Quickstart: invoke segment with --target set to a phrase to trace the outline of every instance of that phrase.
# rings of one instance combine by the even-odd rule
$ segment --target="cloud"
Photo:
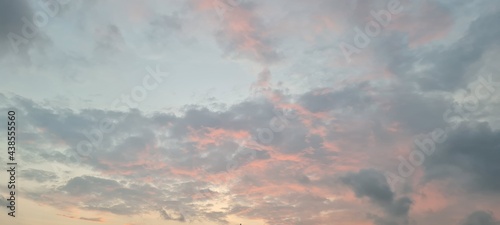
[[[186,222],[186,220],[183,214],[178,214],[174,216],[172,214],[174,213],[168,213],[164,210],[160,210],[160,213],[163,218],[163,219],[167,220],[171,220],[183,222]]]
[[[34,180],[40,183],[45,182],[46,182],[58,179],[58,178],[57,174],[52,172],[34,169],[26,169],[28,170],[23,170],[23,171],[20,176],[21,176],[25,179],[32,180]]]
[[[0,53],[0,57],[6,53],[12,50],[11,42],[8,37],[8,33],[14,33],[22,36],[22,30],[24,25],[23,18],[28,19],[26,20],[31,21],[33,14],[31,7],[26,0],[13,1],[5,0],[0,0],[0,47],[9,51],[3,51]]]
[[[368,217],[373,220],[375,224],[385,225],[394,224],[408,224],[408,214],[413,203],[412,199],[405,197],[396,198],[387,181],[385,175],[375,170],[363,169],[356,173],[349,173],[342,177],[341,176],[341,181],[352,189],[358,198],[367,198],[380,208],[384,210],[386,216],[371,215]]]
[[[341,208],[342,204],[329,199],[336,194],[324,179],[335,172],[338,165],[330,163],[339,156],[332,139],[326,148],[324,141],[325,136],[309,133],[309,119],[322,126],[320,117],[316,118],[307,110],[301,111],[295,119],[290,119],[283,131],[275,133],[275,138],[271,143],[264,145],[257,140],[257,129],[269,127],[269,121],[280,116],[275,111],[276,107],[267,99],[253,98],[220,110],[212,110],[199,106],[188,106],[182,114],[158,113],[147,115],[137,110],[127,112],[87,109],[79,111],[40,105],[35,102],[15,96],[9,99],[10,104],[15,105],[18,114],[24,118],[26,127],[22,130],[26,141],[25,151],[33,154],[24,160],[34,163],[47,161],[64,169],[58,170],[54,182],[59,186],[42,194],[30,193],[26,195],[37,201],[49,203],[58,208],[78,207],[85,210],[96,210],[120,215],[145,213],[149,211],[163,214],[160,209],[168,214],[162,218],[181,220],[181,213],[186,221],[196,218],[204,218],[215,221],[223,221],[230,215],[234,207],[249,207],[253,209],[240,212],[242,216],[264,219],[276,224],[284,224],[301,219],[302,223],[314,223],[336,217],[327,211],[333,208]],[[226,209],[215,213],[199,205],[218,200],[227,196],[223,189],[235,193]],[[99,142],[98,146],[91,149],[88,156],[81,157],[80,163],[64,161],[70,156],[78,155],[77,146],[82,141]],[[101,119],[110,119],[116,128],[110,132],[97,131]],[[73,169],[94,171],[92,176],[62,172]],[[313,213],[318,208],[328,213],[319,218]],[[50,173],[49,167],[28,173]],[[272,200],[262,201],[261,195],[274,196]],[[274,213],[283,213],[282,217],[276,217]],[[301,116],[312,117],[304,121]],[[281,206],[275,210],[273,203]],[[340,160],[338,164],[350,164]],[[296,212],[297,207],[301,212],[299,216]],[[242,204],[253,201],[252,205]],[[238,144],[247,141],[242,147]]]
[[[93,218],[81,217],[78,219],[83,220],[97,222],[103,222],[105,221],[101,218]]]
[[[390,28],[398,31],[402,31],[407,34],[410,47],[414,47],[431,43],[434,41],[438,41],[447,37],[452,29],[454,23],[451,10],[441,3],[436,1],[423,0],[412,4],[406,1],[404,5],[408,12],[394,19],[394,23]]]
[[[77,196],[86,194],[91,193],[99,193],[105,190],[116,189],[120,187],[120,185],[117,181],[88,176],[76,177],[69,180],[67,184],[59,189],[71,195]]]
[[[96,55],[103,54],[107,54],[111,55],[125,51],[126,45],[121,30],[115,25],[110,25],[98,28],[95,32],[96,37],[96,41],[95,46]]]
[[[361,82],[344,88],[338,91],[333,91],[325,90],[324,92],[312,91],[305,94],[301,96],[300,103],[311,112],[328,112],[335,109],[341,109],[350,108],[354,110],[362,110],[367,108],[373,103],[373,99],[364,91],[370,87],[370,82]]]
[[[490,212],[482,211],[476,211],[468,215],[466,219],[460,224],[465,225],[495,225],[500,224],[500,221],[497,221]]]
[[[10,202],[2,195],[0,195],[0,206],[4,206],[2,208],[3,208],[2,210],[6,211],[4,212],[9,212],[10,210],[6,207],[5,206],[8,206]]]
[[[471,23],[465,35],[456,43],[448,47],[438,47],[427,53],[423,60],[423,64],[430,68],[423,71],[423,75],[419,76],[418,83],[423,90],[439,90],[452,91],[463,86],[468,76],[477,72],[477,69],[473,67],[475,63],[480,63],[483,55],[492,48],[497,48],[500,43],[497,37],[500,35],[500,28],[494,24],[498,24],[500,20],[500,14],[497,12],[481,16]]]
[[[342,181],[347,185],[351,187],[356,194],[357,197],[367,197],[378,204],[384,204],[391,203],[394,198],[394,193],[391,191],[389,186],[384,175],[376,171],[372,170],[362,170],[357,173],[352,173],[347,175],[342,178]]]
[[[438,146],[435,152],[427,158],[424,164],[427,181],[446,179],[450,179],[454,182],[457,182],[467,189],[481,193],[490,193],[494,194],[500,192],[500,181],[495,178],[500,170],[500,166],[497,161],[500,157],[500,153],[499,149],[500,143],[500,131],[492,129],[487,122],[482,122],[478,123],[472,122],[463,122],[457,129],[450,133],[446,141],[442,146]]]
[[[161,190],[148,184],[142,184],[135,182],[90,176],[78,176],[70,179],[63,185],[47,193],[44,198],[44,202],[49,202],[57,207],[64,208],[76,204],[82,209],[95,210],[109,212],[120,215],[135,214],[144,213],[153,210],[165,201],[169,191],[167,190]],[[64,200],[56,200],[60,198],[64,198]]]
[[[424,1],[421,5],[403,0],[405,10],[378,36],[374,37],[354,64],[339,63],[336,57],[340,54],[335,45],[339,40],[353,41],[353,29],[373,20],[370,11],[384,9],[389,1],[269,1],[263,2],[241,1],[220,12],[213,0],[167,2],[157,1],[119,5],[104,3],[89,5],[75,17],[69,16],[45,29],[54,38],[64,37],[76,43],[60,39],[43,54],[37,54],[39,67],[12,67],[13,74],[42,69],[45,73],[29,82],[24,81],[1,83],[15,90],[35,90],[7,96],[0,94],[0,112],[15,107],[20,121],[19,137],[23,145],[23,161],[31,166],[20,174],[31,186],[24,191],[26,198],[64,210],[98,211],[114,217],[150,214],[166,223],[211,221],[220,224],[237,217],[278,225],[339,224],[422,224],[438,217],[445,223],[456,222],[456,213],[477,210],[463,203],[479,195],[494,201],[500,186],[495,177],[499,170],[495,163],[499,142],[497,107],[492,104],[476,112],[470,122],[449,133],[449,139],[437,149],[405,184],[405,188],[392,190],[381,170],[391,170],[395,158],[412,147],[413,135],[447,126],[442,114],[457,100],[455,91],[464,87],[477,71],[495,64],[498,47],[497,11],[482,11],[475,1],[455,3]],[[157,90],[145,105],[163,110],[156,111],[138,110],[116,111],[105,106],[75,109],[74,105],[85,107],[117,93],[106,89],[97,97],[87,93],[116,77],[128,81],[137,80],[128,73],[113,75],[118,70],[134,70],[132,66],[151,60],[175,62],[171,69],[181,74],[222,87],[234,87],[231,82],[201,71],[215,61],[221,70],[225,69],[224,57],[230,67],[241,67],[233,73],[239,89],[251,92],[245,99],[224,92],[224,99],[213,98],[221,107],[191,103],[167,109],[171,99],[188,102],[192,97],[178,96],[179,87],[187,93],[195,92],[200,82],[173,83]],[[0,18],[9,15],[10,21],[0,20],[1,34],[6,26],[18,31],[23,24],[13,18],[33,15],[30,6],[25,1],[11,2],[1,1]],[[58,87],[60,66],[66,69],[68,58],[82,59],[81,77],[89,76],[87,80]],[[39,79],[46,79],[50,90],[67,98],[68,104],[54,104],[53,95],[39,96]],[[496,222],[492,214],[482,212],[471,215],[464,224],[472,224]],[[438,207],[428,207],[433,201],[424,202],[418,195],[431,197],[452,194]],[[460,189],[460,195],[450,192],[436,193],[438,188],[418,189],[429,182],[438,187],[445,182],[451,190]],[[112,123],[114,128],[109,132],[98,129],[103,118]],[[263,129],[271,130],[271,141],[264,143],[259,137]],[[70,218],[104,223],[100,215]],[[494,205],[475,198],[473,207],[488,208]],[[248,71],[258,75],[252,80],[237,78]],[[282,110],[294,110],[296,118],[286,118]],[[202,50],[195,66],[188,58]],[[211,59],[222,51],[224,59]],[[89,143],[84,154],[81,143]],[[7,43],[0,36],[0,45]]]
[[[232,57],[249,59],[263,65],[270,65],[280,61],[282,57],[278,51],[276,38],[271,35],[270,29],[267,25],[260,17],[258,12],[261,5],[253,2],[240,1],[234,4],[228,4],[227,1],[209,0],[198,1],[196,8],[200,10],[210,10],[218,13],[221,25],[215,36],[218,44],[228,56]]]

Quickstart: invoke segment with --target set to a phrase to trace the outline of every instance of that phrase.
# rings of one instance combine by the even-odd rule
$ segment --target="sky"
[[[142,1],[90,0],[0,0],[0,104],[1,122],[0,223],[18,225],[85,225],[100,224],[123,225],[237,224],[250,225],[496,225],[500,224],[500,94],[500,2],[495,0],[202,0],[146,0]],[[9,216],[10,190],[8,186],[7,122],[9,110],[16,113],[16,217]]]

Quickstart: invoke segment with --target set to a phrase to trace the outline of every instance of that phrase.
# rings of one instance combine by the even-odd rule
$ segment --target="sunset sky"
[[[209,225],[224,224],[267,225],[500,225],[500,1],[494,0],[99,0],[0,0],[0,221],[1,225],[88,225],[99,224],[122,225]],[[7,113],[10,109],[16,112],[17,177],[15,218],[8,215],[8,190]]]

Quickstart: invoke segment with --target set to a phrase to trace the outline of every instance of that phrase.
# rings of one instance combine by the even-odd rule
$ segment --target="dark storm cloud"
[[[361,198],[363,197],[367,197],[378,204],[387,204],[392,202],[394,198],[394,194],[391,190],[388,184],[384,175],[374,170],[362,170],[357,173],[351,173],[342,178],[342,181],[347,185],[351,187],[355,193],[357,197]]]
[[[500,165],[498,161],[500,158],[500,131],[492,129],[487,122],[477,123],[466,123],[464,122],[454,131],[449,134],[448,140],[431,155],[426,160],[424,166],[427,180],[444,179],[451,179],[462,184],[468,189],[480,192],[489,192],[498,194],[500,191],[500,181],[497,176],[500,172]]]
[[[401,224],[408,224],[408,214],[414,201],[407,197],[402,197],[396,198],[395,193],[390,188],[385,176],[376,170],[364,169],[356,173],[349,173],[342,177],[341,181],[352,189],[358,198],[366,197],[376,205],[382,209],[387,214],[384,216],[373,215],[369,216],[374,222],[376,224],[384,225]]]

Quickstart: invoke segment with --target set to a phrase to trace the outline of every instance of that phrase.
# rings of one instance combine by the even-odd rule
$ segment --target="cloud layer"
[[[379,225],[442,224],[488,225],[498,224],[500,183],[496,178],[500,170],[500,127],[499,110],[500,70],[498,66],[500,5],[494,1],[324,1],[250,1],[212,0],[123,2],[103,1],[0,1],[0,61],[0,111],[16,110],[22,170],[19,174],[21,198],[33,204],[30,209],[48,210],[42,221],[73,221],[78,224],[239,224],[375,224]],[[342,44],[348,44],[359,49],[347,58]],[[7,204],[8,189],[1,187],[0,203]],[[31,23],[39,28],[31,37],[25,37]],[[43,26],[33,20],[45,15],[47,19]],[[31,220],[20,215],[19,224],[31,224]],[[13,42],[13,33],[23,38]],[[376,35],[369,30],[380,27]]]

